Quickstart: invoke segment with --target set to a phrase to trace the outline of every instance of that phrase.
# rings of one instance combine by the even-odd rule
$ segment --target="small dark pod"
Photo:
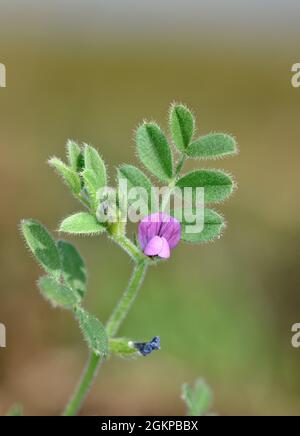
[[[156,350],[160,350],[160,338],[159,336],[155,336],[151,341],[147,342],[134,342],[133,346],[144,356],[148,355],[149,354],[153,351]]]

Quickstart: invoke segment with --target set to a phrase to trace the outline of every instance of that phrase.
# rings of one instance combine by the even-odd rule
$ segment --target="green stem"
[[[170,181],[168,185],[168,190],[167,195],[164,196],[162,204],[161,209],[163,212],[165,211],[167,206],[170,206],[170,199],[177,181],[179,175],[182,169],[186,159],[186,155],[184,153],[181,158],[176,167],[174,176]]]
[[[85,369],[80,382],[76,389],[74,394],[67,406],[62,416],[73,416],[77,414],[81,406],[89,391],[93,381],[96,376],[100,366],[101,362],[101,356],[92,353],[90,357],[87,365]]]
[[[180,160],[177,165],[175,172],[174,180],[175,182],[182,169],[186,159],[186,155],[184,154],[183,154]]]
[[[124,235],[115,235],[117,236],[112,236],[112,238],[128,255],[137,263],[148,260],[147,259],[147,258],[136,245],[134,245],[132,241]]]
[[[143,260],[136,265],[132,275],[131,279],[127,288],[116,307],[108,321],[106,327],[106,331],[109,338],[115,336],[122,322],[126,317],[137,295],[144,278],[148,264],[148,260]]]
[[[137,262],[128,286],[107,323],[106,328],[107,334],[109,338],[115,335],[121,324],[126,317],[137,295],[143,281],[148,264],[148,260],[143,256],[141,261],[141,252],[126,237],[121,237],[122,241],[127,249],[135,256],[135,259],[140,259]],[[90,358],[82,377],[81,380],[64,412],[63,416],[75,416],[79,410],[89,391],[93,381],[96,376],[101,364],[101,357],[93,353]],[[139,256],[137,253],[133,247],[137,249],[139,253]]]

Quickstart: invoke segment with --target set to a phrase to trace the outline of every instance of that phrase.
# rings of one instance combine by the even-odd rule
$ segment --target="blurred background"
[[[24,246],[18,227],[21,218],[35,217],[54,232],[62,218],[80,209],[59,179],[45,163],[52,154],[63,158],[66,139],[71,138],[90,143],[99,148],[110,168],[111,182],[118,164],[136,162],[133,138],[134,128],[145,118],[156,119],[166,130],[168,105],[174,100],[186,103],[196,114],[199,133],[204,134],[212,130],[232,133],[238,138],[240,155],[212,164],[233,172],[240,188],[231,200],[217,208],[226,216],[228,227],[222,239],[210,245],[195,246],[181,244],[169,261],[149,272],[138,300],[122,329],[122,335],[143,340],[161,335],[162,351],[134,361],[113,359],[102,367],[99,377],[81,413],[85,415],[168,415],[185,414],[185,408],[180,398],[181,384],[203,376],[215,393],[214,411],[222,415],[297,415],[300,411],[300,351],[291,347],[291,325],[300,321],[299,256],[300,229],[299,182],[300,90],[291,86],[291,65],[299,61],[299,23],[300,3],[295,0],[209,0],[153,0],[149,2],[139,0],[31,1],[0,0],[0,60],[7,68],[7,88],[0,88],[1,195],[1,280],[0,321],[7,327],[7,349],[0,349],[0,414],[5,414],[12,402],[22,402],[26,415],[50,415],[59,414],[74,388],[88,354],[77,326],[69,313],[52,309],[39,295],[35,283],[41,272]],[[89,290],[85,305],[104,322],[108,317],[130,275],[131,266],[126,255],[103,237],[71,238],[86,259],[89,272]]]

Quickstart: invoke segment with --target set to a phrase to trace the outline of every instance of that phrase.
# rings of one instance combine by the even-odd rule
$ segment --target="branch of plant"
[[[106,325],[106,330],[108,338],[114,337],[117,333],[122,323],[127,316],[136,298],[144,278],[149,262],[142,252],[124,235],[121,235],[112,237],[115,242],[124,250],[125,250],[134,261],[135,265],[129,284],[114,310]],[[81,379],[81,380],[74,393],[63,414],[65,416],[73,416],[77,414],[90,389],[94,379],[96,376],[102,362],[102,357],[93,353],[90,357]]]

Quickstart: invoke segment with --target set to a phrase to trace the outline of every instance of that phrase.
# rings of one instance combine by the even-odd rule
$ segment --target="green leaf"
[[[85,169],[81,174],[86,189],[89,197],[90,205],[93,211],[95,212],[97,208],[98,205],[97,192],[99,188],[98,178],[93,170]]]
[[[147,196],[146,201],[147,199],[148,205],[151,201],[151,192],[152,184],[148,177],[139,169],[132,165],[122,164],[118,169],[118,176],[119,180],[123,178],[127,180],[128,191],[133,188],[142,188],[146,190]]]
[[[68,140],[67,143],[67,153],[69,164],[73,171],[77,172],[80,170],[82,163],[83,158],[81,150],[81,148],[76,142],[72,140]]]
[[[50,166],[52,166],[63,179],[67,185],[74,194],[79,194],[81,190],[81,184],[79,175],[72,169],[70,168],[63,162],[59,159],[55,157],[52,157],[48,162]]]
[[[11,406],[6,415],[7,416],[23,416],[23,406],[20,404],[16,403]]]
[[[162,181],[167,181],[171,179],[173,174],[173,164],[171,151],[166,138],[157,124],[153,123],[144,123],[137,129],[136,136],[137,150],[140,159],[147,169]]]
[[[106,186],[107,182],[106,169],[105,165],[97,150],[89,145],[85,144],[84,155],[85,169],[90,170],[94,172],[95,182],[95,187],[96,191],[101,188]]]
[[[182,398],[186,404],[187,408],[187,416],[204,416],[209,410],[212,405],[213,399],[212,391],[208,386],[203,379],[198,379],[195,384],[193,388],[186,384],[182,385]]]
[[[26,241],[26,243],[40,265],[44,268],[46,272],[58,278],[61,272],[61,266],[59,254],[54,240],[45,228],[38,222],[34,220],[30,219],[28,220],[22,220],[21,225],[21,229]]]
[[[110,338],[109,341],[109,352],[112,353],[117,354],[121,356],[128,356],[137,354],[137,350],[131,345],[131,341],[125,338]]]
[[[198,233],[194,233],[188,232],[187,227],[193,225],[193,223],[187,223],[183,221],[182,225],[182,229],[181,238],[184,241],[194,243],[208,242],[220,237],[225,226],[224,218],[216,212],[210,209],[204,208],[204,226],[202,231]]]
[[[195,125],[195,121],[193,116],[190,110],[185,106],[181,104],[176,104],[171,107],[169,123],[170,127],[170,131],[174,142],[178,149],[183,153],[185,153],[194,133]]]
[[[237,145],[235,139],[231,136],[226,134],[220,133],[210,133],[209,135],[203,136],[199,138],[195,141],[190,144],[187,149],[187,156],[194,158],[200,158],[205,159],[222,157],[227,155],[231,155],[237,153]]]
[[[177,181],[176,185],[180,188],[190,187],[193,188],[193,192],[195,195],[195,188],[200,187],[204,188],[204,198],[206,203],[220,202],[224,200],[230,196],[233,191],[234,187],[234,183],[230,176],[224,172],[219,170],[214,170],[206,169],[204,170],[198,170],[187,174]]]
[[[124,164],[119,167],[118,172],[119,177],[123,177],[123,178],[127,179],[128,185],[128,189],[134,188],[137,187],[141,187],[145,189],[149,192],[151,192],[152,185],[151,182],[147,176],[138,168],[132,165],[131,165]]]
[[[72,215],[68,217],[61,223],[59,231],[67,233],[76,234],[95,234],[103,232],[106,228],[98,222],[94,216],[86,212],[80,212]]]
[[[57,241],[57,245],[61,258],[62,272],[65,283],[73,289],[77,291],[81,300],[84,296],[86,291],[87,275],[86,268],[82,258],[79,253],[75,246],[68,242],[61,240]]]
[[[75,312],[75,315],[78,321],[84,337],[90,349],[96,354],[101,356],[106,357],[108,353],[108,338],[104,327],[100,321],[96,317],[92,315],[82,308],[78,307]]]
[[[77,292],[69,287],[57,281],[53,278],[49,276],[43,276],[38,280],[38,285],[42,294],[47,300],[51,302],[54,307],[61,306],[59,307],[70,308],[75,305],[76,305],[80,302],[80,298]]]

